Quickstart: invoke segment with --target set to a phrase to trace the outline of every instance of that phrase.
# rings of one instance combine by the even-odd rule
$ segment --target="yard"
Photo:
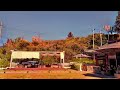
[[[82,72],[74,70],[69,69],[65,70],[67,69],[63,70],[1,70],[0,73],[0,79],[101,79],[97,77],[86,76],[83,74],[90,73],[92,72]]]

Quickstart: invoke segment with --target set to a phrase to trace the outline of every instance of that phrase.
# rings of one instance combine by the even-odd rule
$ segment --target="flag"
[[[109,25],[105,25],[104,28],[104,30],[108,31],[107,32],[111,30],[111,26]]]

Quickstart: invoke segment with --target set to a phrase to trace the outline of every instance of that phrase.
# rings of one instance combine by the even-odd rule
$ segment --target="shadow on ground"
[[[91,73],[87,73],[82,75],[88,76],[101,78],[116,78],[113,76],[108,76],[100,74]]]

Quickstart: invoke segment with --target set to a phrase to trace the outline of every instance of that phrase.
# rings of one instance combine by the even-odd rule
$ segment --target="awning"
[[[78,54],[74,56],[72,57],[75,57],[86,58],[92,57],[85,54]]]

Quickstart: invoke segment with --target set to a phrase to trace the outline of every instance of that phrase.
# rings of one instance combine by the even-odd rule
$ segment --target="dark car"
[[[31,64],[31,68],[37,68],[39,66],[39,62],[37,61],[27,61]]]
[[[39,62],[37,61],[26,61],[28,62],[24,62],[20,63],[25,67],[28,68],[37,68],[39,66]]]
[[[29,68],[31,67],[31,63],[27,62],[23,62],[21,63],[24,67]]]

